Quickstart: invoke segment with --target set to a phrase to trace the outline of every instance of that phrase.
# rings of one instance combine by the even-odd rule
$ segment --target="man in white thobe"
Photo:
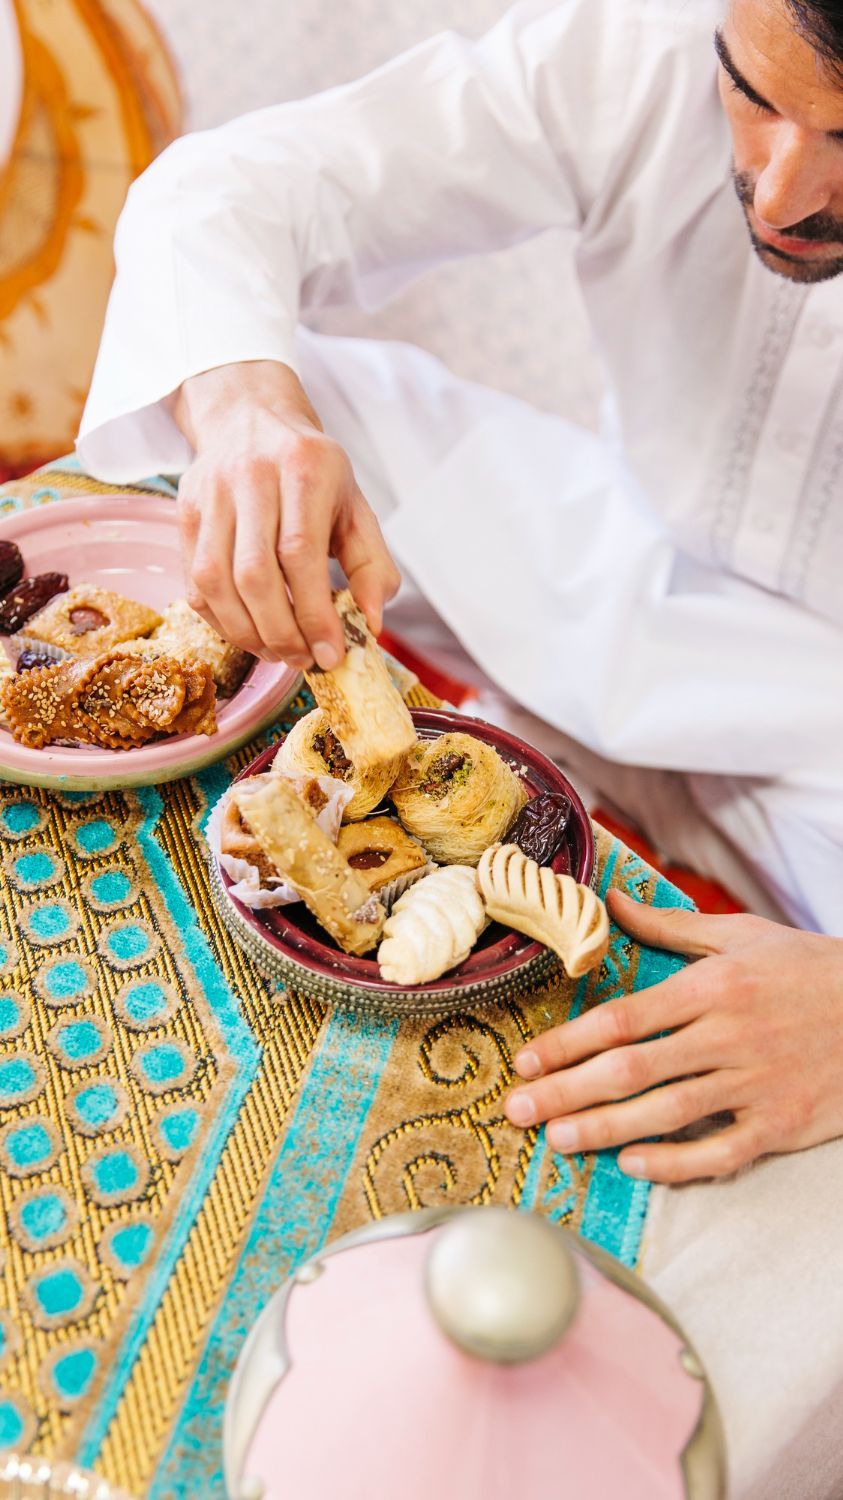
[[[328,554],[338,558],[374,628],[398,582],[392,552],[485,676],[558,736],[560,753],[637,817],[661,845],[722,876],[755,907],[795,925],[612,907],[632,934],[702,958],[635,1003],[614,1002],[533,1042],[515,1062],[525,1082],[507,1102],[514,1124],[544,1121],[559,1151],[622,1143],[621,1168],[662,1182],[728,1174],[762,1154],[793,1152],[843,1134],[843,590],[843,22],[823,0],[526,0],[476,45],[449,34],[422,45],[358,83],[257,114],[172,147],[132,190],[117,238],[118,274],[78,451],[86,468],[105,479],[128,482],[156,471],[183,473],[179,502],[191,600],[232,640],[268,655],[332,666],[341,642],[329,595]],[[555,227],[572,231],[580,281],[608,387],[599,437],[456,378],[417,349],[313,336],[297,329],[300,310],[351,301],[372,309],[437,262],[502,247]],[[720,1335],[725,1317],[737,1339],[742,1311],[756,1340],[771,1293],[723,1313],[716,1272],[756,1253],[743,1230],[741,1181],[723,1183],[717,1239],[694,1194],[675,1197],[645,1266],[686,1317],[730,1406],[739,1455],[735,1494],[839,1496],[843,1463],[804,1476],[810,1417],[798,1398],[758,1409]],[[824,1311],[807,1295],[763,1353],[786,1376]],[[822,1151],[756,1167],[753,1183],[775,1169],[779,1195],[820,1176]],[[649,1141],[722,1110],[735,1116],[729,1128],[694,1141]],[[843,1376],[843,1360],[830,1348],[813,1363],[823,1401]],[[775,1487],[766,1471],[773,1429],[783,1458]],[[843,1216],[835,1198],[822,1204],[839,1240]]]

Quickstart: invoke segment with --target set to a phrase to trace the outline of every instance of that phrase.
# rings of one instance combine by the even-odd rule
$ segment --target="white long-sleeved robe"
[[[794,920],[840,931],[843,892],[843,595],[837,582],[843,555],[843,282],[800,287],[773,275],[754,256],[730,179],[730,137],[717,95],[711,32],[721,8],[708,0],[526,0],[477,44],[449,34],[425,43],[361,81],[176,143],[132,190],[117,238],[118,274],[78,451],[90,471],[118,481],[185,467],[192,456],[165,399],[191,373],[235,360],[269,358],[301,367],[295,332],[301,309],[352,301],[372,308],[438,261],[494,249],[555,227],[575,233],[577,269],[609,386],[600,441],[518,402],[451,380],[435,361],[403,346],[307,341],[304,365],[324,364],[322,420],[347,442],[369,488],[388,496],[387,539],[434,605],[489,676],[531,710],[610,761],[682,771]]]

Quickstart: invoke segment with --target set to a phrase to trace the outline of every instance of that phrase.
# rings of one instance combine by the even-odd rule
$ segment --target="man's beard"
[[[733,179],[737,195],[747,217],[747,226],[753,246],[765,265],[773,271],[793,281],[803,283],[815,283],[834,278],[843,272],[843,255],[812,260],[770,246],[756,235],[749,221],[747,210],[753,206],[755,185],[749,173],[736,171],[733,167]],[[824,213],[818,213],[776,232],[782,237],[824,244],[843,244],[843,221]]]

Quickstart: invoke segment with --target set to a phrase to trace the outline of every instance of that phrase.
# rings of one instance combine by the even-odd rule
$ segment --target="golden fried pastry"
[[[324,710],[330,725],[348,757],[358,769],[392,764],[410,749],[417,739],[409,711],[392,681],[384,658],[349,590],[345,589],[334,595],[334,602],[344,629],[346,654],[340,665],[329,673],[312,666],[305,674],[318,706]]]
[[[341,826],[337,842],[337,846],[352,868],[359,873],[371,891],[378,893],[387,907],[400,894],[399,885],[403,891],[414,880],[418,879],[431,867],[423,847],[405,831],[395,819],[385,816],[380,816]],[[383,893],[389,891],[389,899],[385,899]]]
[[[249,653],[227,642],[193,610],[185,599],[180,598],[171,603],[165,611],[162,623],[154,630],[150,638],[155,650],[182,662],[194,661],[206,664],[210,668],[220,696],[230,697],[237,691],[254,659]]]
[[[600,964],[607,951],[609,939],[609,921],[605,905],[589,887],[577,883],[570,875],[559,875],[530,859],[514,844],[498,845],[485,851],[477,871],[477,882],[489,916],[541,942],[555,952],[572,978],[580,977]]]
[[[346,859],[317,824],[316,819],[292,784],[282,777],[274,777],[260,786],[250,787],[248,781],[235,785],[230,796],[248,830],[252,832],[276,872],[296,890],[309,909],[345,952],[363,954],[375,945],[383,927],[385,911],[358,871],[353,870]]]
[[[257,869],[261,886],[267,888],[280,878],[277,869],[264,851],[254,834],[245,822],[233,797],[229,795],[225,799],[220,826],[220,850],[223,854],[243,860]],[[236,785],[241,788],[249,788],[268,779],[262,776],[245,778]]]
[[[438,863],[476,865],[484,850],[507,832],[527,799],[527,791],[519,778],[493,748],[468,733],[448,733],[431,740],[418,742],[405,759],[390,795],[403,826],[420,841]]]
[[[474,868],[451,865],[434,871],[410,887],[395,904],[384,928],[384,936],[378,951],[378,962],[382,978],[393,983],[412,985],[430,982],[463,961],[471,951],[485,925],[486,917],[483,901],[478,893]]]
[[[58,740],[75,741],[117,750],[134,748],[162,735],[215,732],[215,687],[208,667],[188,667],[164,657],[150,662],[111,651],[93,660],[68,660],[21,674],[6,683],[2,690],[2,705],[15,739],[33,749]]]
[[[329,724],[326,714],[318,707],[299,720],[285,738],[273,762],[273,773],[287,775],[299,773],[314,776],[329,776],[341,780],[353,789],[354,795],[343,811],[343,821],[351,821],[365,816],[383,800],[398,772],[402,757],[375,765],[360,767],[353,764]]]
[[[26,623],[25,634],[27,639],[57,647],[76,657],[95,657],[123,642],[143,636],[161,624],[161,616],[147,606],[93,585],[80,585],[57,595]]]

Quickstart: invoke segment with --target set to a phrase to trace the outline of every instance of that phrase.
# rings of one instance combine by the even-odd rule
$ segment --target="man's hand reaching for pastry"
[[[683,910],[649,907],[613,890],[607,901],[612,918],[639,943],[682,953],[697,960],[659,984],[603,1004],[527,1043],[514,1061],[523,1083],[508,1096],[506,1111],[513,1125],[546,1122],[549,1145],[564,1155],[622,1145],[619,1166],[629,1175],[666,1183],[727,1176],[765,1154],[797,1151],[843,1134],[843,940],[811,934],[751,916],[708,916]],[[657,1140],[722,1112],[734,1117],[726,1126],[689,1141]]]
[[[374,634],[380,632],[382,608],[398,589],[399,578],[376,519],[358,487],[347,455],[324,432],[296,376],[287,366],[266,360],[209,370],[185,382],[174,401],[174,416],[196,451],[196,458],[181,480],[178,503],[184,565],[190,603],[228,641],[261,656],[305,668],[315,662],[327,671],[339,664],[345,651],[341,626],[331,600],[329,558],[336,558]]]

